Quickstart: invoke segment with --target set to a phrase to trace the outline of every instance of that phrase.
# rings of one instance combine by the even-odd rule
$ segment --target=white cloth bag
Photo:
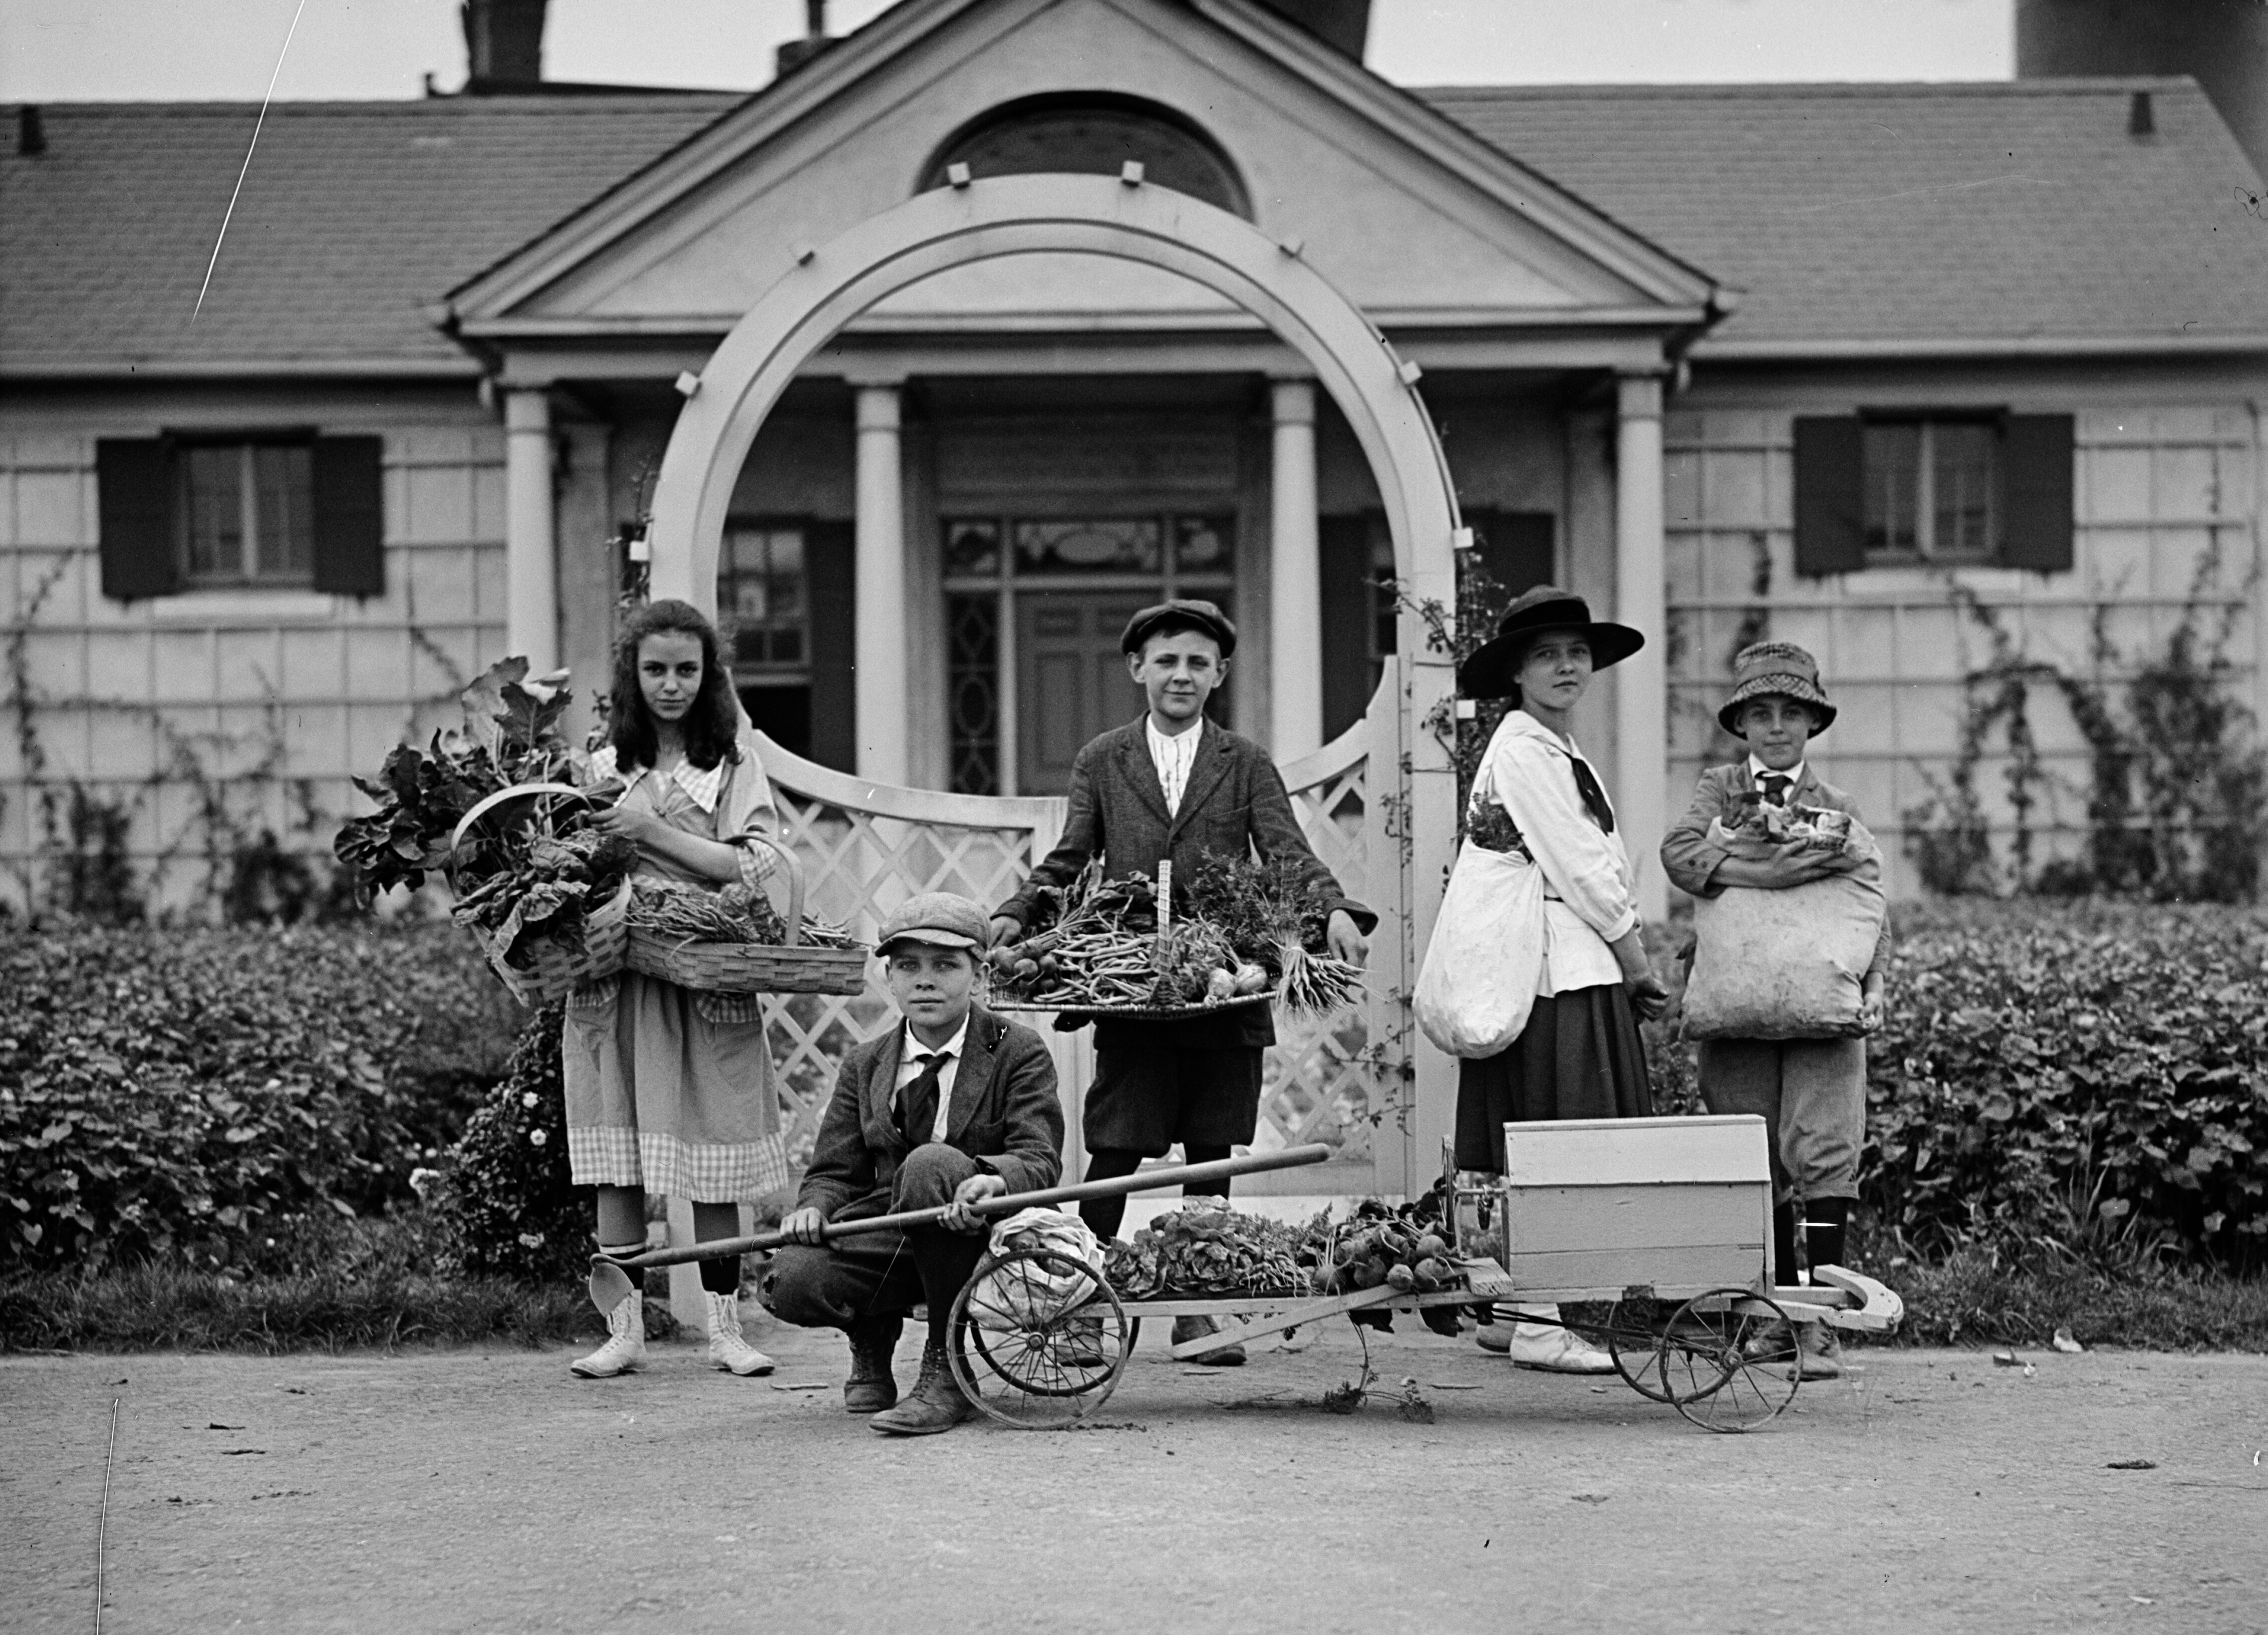
[[[1696,952],[1684,997],[1684,1033],[1690,1038],[1789,1039],[1860,1036],[1864,977],[1873,962],[1886,913],[1880,847],[1862,824],[1853,821],[1844,848],[1847,871],[1793,887],[1773,890],[1732,887],[1695,903]],[[1709,836],[1737,858],[1764,858],[1774,849],[1770,843],[1726,834],[1720,822],[1712,822]]]
[[[1084,1275],[1060,1265],[1044,1269],[1030,1262],[1017,1262],[1012,1272],[1003,1267],[986,1275],[970,1294],[969,1309],[973,1320],[990,1331],[1040,1328],[1096,1293],[1104,1270],[1104,1251],[1098,1239],[1076,1213],[1044,1208],[1028,1208],[995,1224],[988,1247],[994,1256],[1008,1255],[1019,1250],[1046,1250],[1089,1269]]]
[[[1440,1049],[1461,1058],[1498,1055],[1515,1042],[1528,1023],[1540,983],[1546,951],[1544,882],[1541,868],[1525,857],[1479,848],[1468,841],[1461,847],[1423,962],[1413,999],[1418,1020],[1425,1036]]]

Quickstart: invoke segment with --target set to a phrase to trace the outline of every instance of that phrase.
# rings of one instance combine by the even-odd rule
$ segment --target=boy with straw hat
[[[1752,806],[1837,811],[1863,822],[1852,797],[1820,779],[1808,767],[1808,746],[1837,718],[1812,654],[1794,644],[1764,641],[1742,649],[1734,660],[1734,686],[1717,715],[1721,726],[1749,747],[1742,760],[1704,771],[1687,814],[1666,833],[1660,853],[1668,877],[1696,897],[1714,897],[1727,889],[1783,890],[1822,880],[1852,866],[1845,854],[1788,842],[1765,858],[1735,857],[1719,837]],[[1803,1204],[1809,1264],[1840,1263],[1864,1137],[1866,1053],[1863,1037],[1712,1038],[1700,1041],[1700,1089],[1711,1113],[1761,1115],[1767,1123],[1775,1189],[1774,1278],[1781,1285],[1794,1284],[1796,1204]],[[1859,1024],[1867,1032],[1881,1025],[1889,934],[1886,919],[1862,982]],[[1807,1349],[1800,1364],[1808,1378],[1840,1373],[1832,1358]]]

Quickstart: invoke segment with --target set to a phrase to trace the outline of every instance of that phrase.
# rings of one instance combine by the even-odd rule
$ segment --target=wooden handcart
[[[1904,1315],[1899,1297],[1879,1283],[1838,1268],[1815,1268],[1811,1285],[1774,1288],[1770,1277],[1771,1197],[1763,1120],[1749,1116],[1555,1122],[1508,1126],[1505,1175],[1463,1185],[1453,1170],[1443,1177],[1460,1285],[1426,1293],[1384,1286],[1326,1296],[1286,1293],[1197,1299],[1124,1300],[1086,1261],[1048,1248],[1015,1248],[984,1257],[955,1301],[949,1322],[948,1363],[957,1381],[986,1416],[1017,1428],[1060,1428],[1092,1416],[1110,1398],[1133,1351],[1143,1322],[1204,1315],[1231,1326],[1170,1348],[1174,1358],[1195,1359],[1231,1344],[1359,1311],[1404,1313],[1509,1301],[1611,1303],[1603,1334],[1619,1374],[1633,1388],[1711,1432],[1742,1432],[1770,1422],[1790,1403],[1800,1383],[1796,1328],[1823,1324],[1827,1331],[1889,1332]],[[988,1215],[1324,1160],[1329,1149],[1314,1145],[985,1200],[976,1212]],[[772,1234],[593,1263],[593,1298],[606,1310],[630,1287],[623,1269],[777,1248],[787,1240]],[[932,1223],[943,1212],[935,1209],[827,1227],[828,1237]]]

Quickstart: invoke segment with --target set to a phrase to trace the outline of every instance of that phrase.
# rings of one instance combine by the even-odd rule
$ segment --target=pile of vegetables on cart
[[[1350,1294],[1387,1285],[1399,1293],[1442,1293],[1465,1287],[1465,1273],[1440,1224],[1438,1199],[1429,1197],[1401,1206],[1366,1199],[1345,1220],[1335,1220],[1328,1209],[1298,1226],[1195,1201],[1106,1247],[1105,1277],[1123,1300],[1187,1299],[1268,1294]],[[1428,1325],[1454,1331],[1455,1307],[1425,1314]]]
[[[1141,876],[1104,880],[1098,858],[1065,887],[1042,887],[1037,910],[1023,939],[992,950],[993,992],[1001,1000],[1052,1008],[1150,1010],[1200,1008],[1268,997],[1293,1013],[1329,1014],[1353,1005],[1363,989],[1360,968],[1329,954],[1324,938],[1331,905],[1291,858],[1261,862],[1207,853],[1182,876],[1171,877],[1162,932],[1157,884]]]

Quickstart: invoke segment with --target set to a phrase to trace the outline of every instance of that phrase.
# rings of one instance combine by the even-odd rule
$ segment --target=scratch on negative
[[[2053,188],[2063,185],[2045,179],[2020,174],[2009,174],[1954,183],[1906,189],[1883,195],[1840,199],[1810,206],[1799,206],[1765,212],[1769,214],[1803,214],[1840,210],[1937,194],[1970,190],[2013,182]]]
[[[298,1],[255,122],[255,127],[216,240],[192,317],[193,324],[200,315],[239,196],[249,168],[280,72],[307,0]]]

